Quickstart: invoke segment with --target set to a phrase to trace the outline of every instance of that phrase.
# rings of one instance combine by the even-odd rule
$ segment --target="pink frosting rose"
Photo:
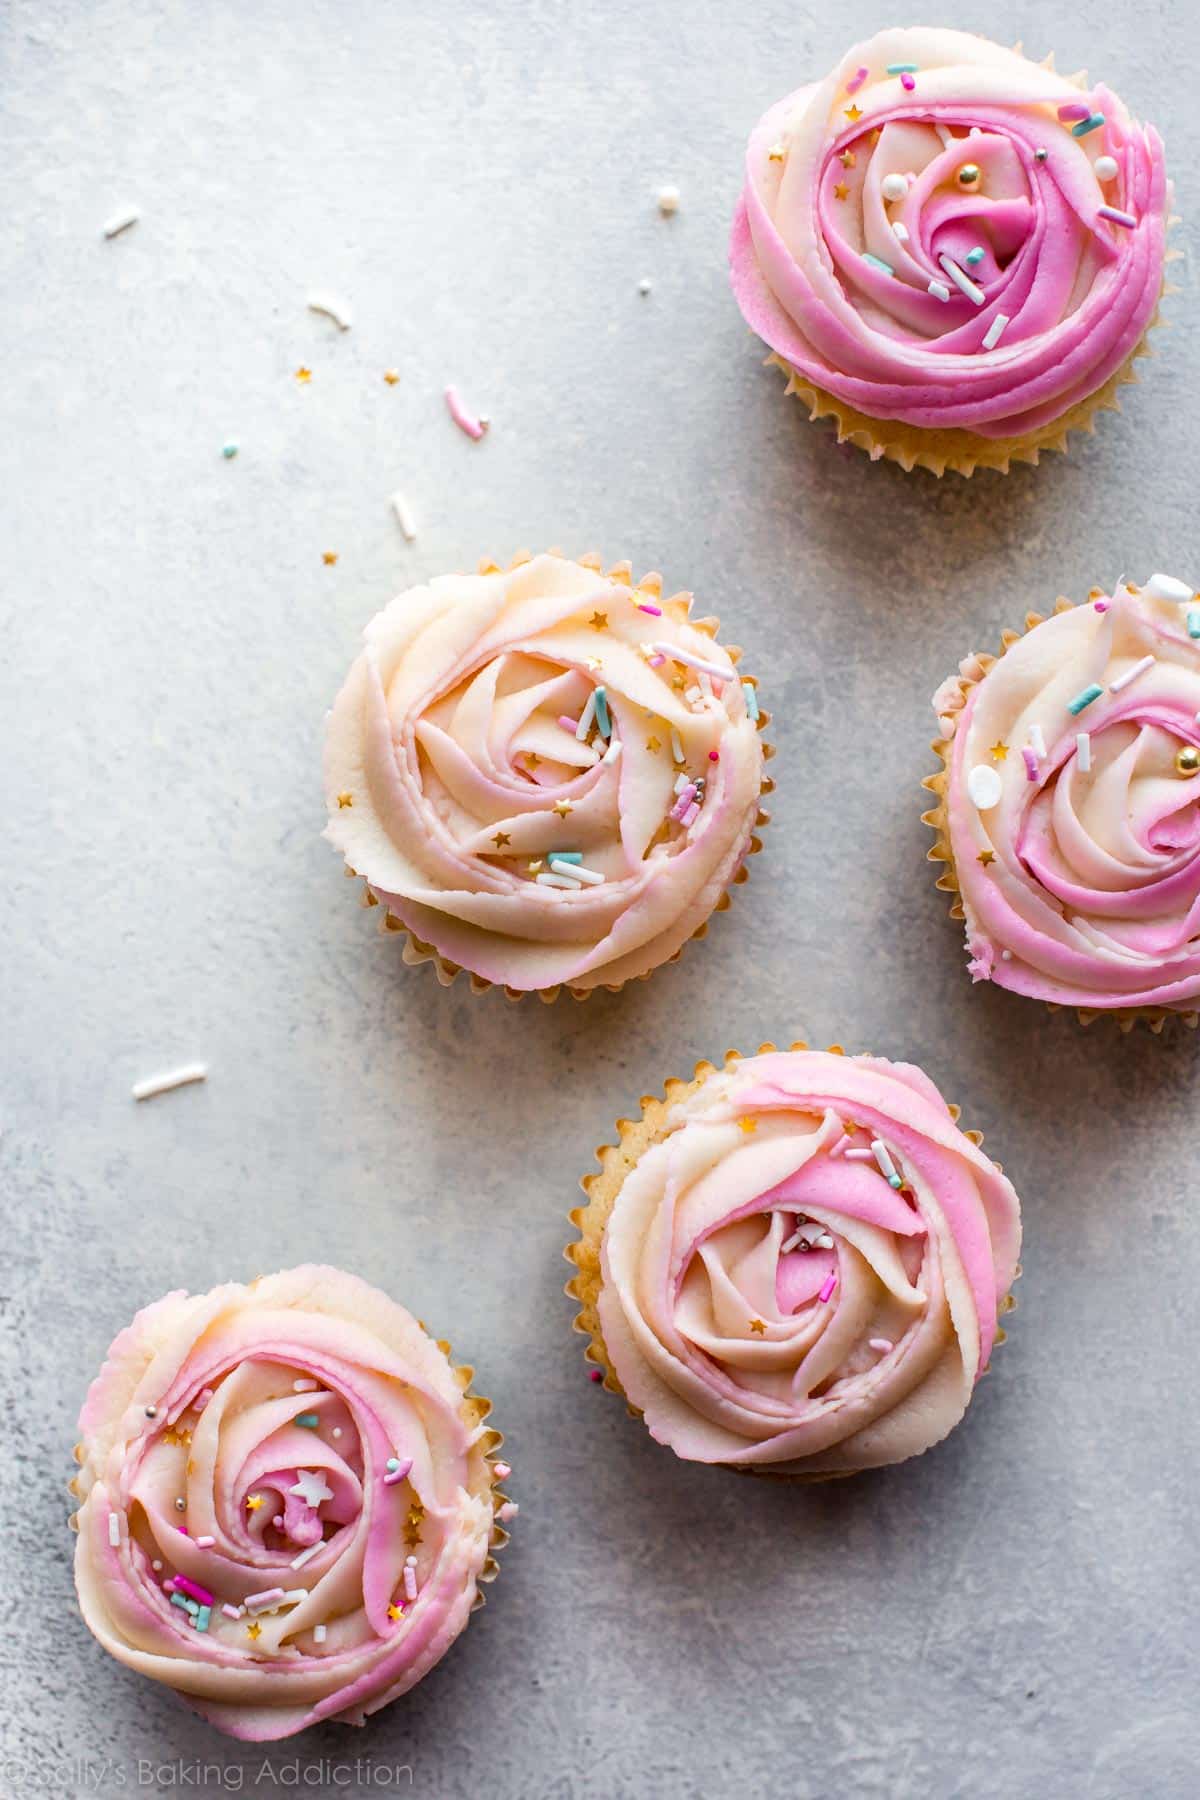
[[[685,1458],[779,1474],[841,1474],[912,1457],[942,1439],[962,1417],[997,1336],[997,1314],[1016,1272],[1020,1235],[1018,1196],[997,1168],[956,1124],[944,1100],[920,1069],[873,1058],[801,1051],[759,1054],[712,1076],[671,1110],[669,1134],[642,1155],[623,1182],[604,1232],[598,1309],[604,1344],[627,1396],[642,1411],[652,1435]]]
[[[177,1291],[141,1311],[115,1341],[83,1407],[73,1491],[80,1497],[75,1579],[84,1620],[102,1645],[127,1666],[177,1689],[197,1711],[233,1737],[256,1742],[280,1739],[327,1718],[357,1724],[418,1681],[451,1646],[476,1601],[493,1534],[492,1470],[485,1453],[500,1439],[482,1425],[482,1402],[465,1403],[450,1361],[410,1315],[369,1284],[331,1268],[309,1266],[193,1297]]]
[[[922,28],[889,30],[851,50],[827,79],[796,92],[770,109],[750,138],[745,186],[733,227],[731,258],[734,292],[748,323],[794,371],[864,414],[928,429],[958,427],[987,438],[1017,437],[1048,425],[1101,388],[1126,362],[1153,318],[1162,286],[1169,193],[1159,137],[1136,123],[1107,87],[1083,88],[1017,53],[960,31]]]

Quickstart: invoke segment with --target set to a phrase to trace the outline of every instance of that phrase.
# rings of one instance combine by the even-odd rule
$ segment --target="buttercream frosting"
[[[972,976],[1045,1000],[1090,1009],[1149,1007],[1194,1011],[1200,1001],[1200,611],[1189,584],[1156,576],[1142,590],[1127,585],[1038,623],[974,682],[953,679],[934,699],[943,727],[951,735],[945,798],[946,829],[965,916]]]
[[[75,1576],[83,1617],[100,1643],[124,1664],[179,1691],[196,1710],[233,1737],[256,1742],[282,1738],[326,1718],[356,1723],[408,1689],[437,1662],[463,1628],[485,1571],[494,1514],[486,1449],[499,1438],[482,1426],[483,1403],[465,1401],[448,1358],[407,1312],[367,1283],[332,1268],[309,1266],[193,1296],[177,1291],[142,1310],[114,1342],[82,1410],[74,1490],[80,1498]]]
[[[945,1101],[920,1069],[873,1058],[796,1051],[763,1053],[710,1075],[668,1111],[668,1132],[640,1156],[621,1185],[603,1234],[598,1310],[604,1345],[626,1395],[643,1413],[652,1435],[685,1458],[781,1474],[839,1474],[903,1460],[938,1442],[960,1421],[996,1340],[998,1312],[1016,1272],[1020,1233],[1018,1197],[1000,1171],[958,1127]]]
[[[325,757],[328,836],[390,914],[448,961],[515,990],[618,985],[674,955],[716,907],[749,851],[763,779],[757,700],[707,622],[690,619],[690,594],[663,599],[657,576],[632,586],[626,566],[608,572],[550,553],[503,571],[441,577],[403,593],[373,620],[329,720]]]
[[[888,30],[850,50],[826,80],[806,86],[771,108],[750,137],[744,190],[732,228],[731,263],[735,294],[748,323],[782,360],[814,385],[867,415],[926,429],[960,428],[989,439],[1017,438],[1043,428],[1098,391],[1123,367],[1154,317],[1162,285],[1169,194],[1160,139],[1101,84],[1088,88],[979,37],[941,27]]]

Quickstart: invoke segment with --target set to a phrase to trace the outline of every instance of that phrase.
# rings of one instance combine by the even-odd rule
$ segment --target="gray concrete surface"
[[[1196,572],[1197,319],[1191,254],[1141,387],[1068,461],[967,483],[871,467],[785,404],[727,294],[723,257],[744,135],[767,102],[890,17],[887,5],[548,2],[8,0],[0,11],[5,228],[0,234],[5,822],[2,1155],[4,1793],[378,1792],[399,1764],[427,1796],[846,1796],[1175,1800],[1196,1790],[1196,1039],[1093,1032],[967,981],[919,825],[933,688],[957,657],[1036,605],[1122,573]],[[357,1733],[330,1727],[271,1757],[232,1745],[93,1645],[73,1606],[65,1482],[78,1401],[112,1334],[150,1296],[313,1257],[367,1273],[418,1310],[477,1366],[511,1450],[520,1527],[486,1611],[421,1689]],[[761,672],[781,755],[769,846],[733,910],[681,964],[617,998],[518,1010],[402,967],[320,840],[320,722],[367,617],[408,581],[517,546],[624,554],[697,591]],[[677,1464],[586,1380],[559,1261],[576,1180],[616,1113],[698,1056],[800,1034],[919,1059],[983,1128],[1025,1197],[1028,1248],[1011,1339],[953,1440],[914,1464],[827,1490],[784,1491]],[[1186,4],[1042,5],[963,6],[955,20],[1101,74],[1165,131],[1184,218],[1198,217],[1200,24]],[[211,1062],[209,1084],[135,1108],[133,1079],[196,1056]],[[495,422],[480,446],[453,430],[440,399],[450,379]],[[304,309],[311,286],[343,293],[355,312],[346,335]],[[406,546],[386,505],[402,486],[421,532]],[[100,226],[127,200],[142,221],[111,243]],[[666,180],[683,190],[679,216],[660,220],[652,194]],[[369,1759],[346,1776],[296,1759]]]

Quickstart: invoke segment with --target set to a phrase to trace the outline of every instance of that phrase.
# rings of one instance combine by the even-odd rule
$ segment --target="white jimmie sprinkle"
[[[169,1072],[137,1082],[132,1088],[132,1097],[138,1102],[185,1085],[206,1080],[209,1067],[203,1063],[192,1063]]]

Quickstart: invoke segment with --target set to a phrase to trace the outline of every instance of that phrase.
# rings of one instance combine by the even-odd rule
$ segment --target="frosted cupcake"
[[[814,417],[832,415],[840,438],[904,465],[962,472],[1037,459],[1041,449],[1065,449],[1067,434],[1111,407],[1154,320],[1162,287],[1169,200],[1161,143],[1102,83],[1091,87],[973,35],[939,28],[889,30],[850,50],[829,77],[801,88],[771,108],[750,137],[745,188],[733,225],[731,265],[737,303]]]
[[[1200,600],[1188,582],[1156,573],[1143,589],[1124,582],[1077,608],[1064,600],[1052,618],[1029,614],[1026,634],[1006,633],[1001,657],[972,655],[934,697],[942,734],[935,746],[945,766],[925,783],[939,798],[925,819],[939,834],[932,858],[950,864],[938,884],[958,895],[954,911],[964,920],[971,976],[1050,1003],[1078,1008],[1085,1021],[1108,1012],[1129,1028],[1140,1016],[1157,1029],[1174,1014],[1195,1026],[1200,1000]]]
[[[1017,1194],[920,1069],[875,1058],[767,1047],[744,1062],[731,1053],[722,1071],[702,1062],[692,1083],[667,1082],[665,1100],[644,1098],[640,1120],[618,1122],[620,1142],[598,1152],[602,1171],[583,1180],[589,1203],[571,1216],[581,1236],[566,1252],[579,1271],[567,1289],[582,1305],[577,1325],[590,1339],[588,1355],[645,1420],[652,1436],[683,1458],[765,1475],[827,1478],[904,1460],[941,1441],[962,1417],[990,1356],[1017,1267],[1020,1227]]]
[[[329,838],[383,909],[386,928],[407,933],[407,960],[433,959],[444,982],[465,967],[479,988],[491,984],[552,999],[564,985],[577,996],[648,974],[702,932],[755,849],[764,758],[755,685],[736,670],[739,653],[716,642],[716,620],[692,620],[690,594],[664,598],[656,574],[633,585],[628,564],[602,574],[598,557],[573,561],[553,553],[432,581],[402,594],[366,628],[364,646],[330,715],[324,756]]]
[[[80,1500],[75,1576],[83,1618],[102,1646],[127,1666],[177,1690],[197,1712],[234,1738],[257,1743],[283,1738],[327,1718],[357,1724],[416,1683],[452,1645],[495,1570],[489,1548],[506,1540],[501,1521],[516,1509],[492,1486],[511,1472],[490,1457],[502,1439],[484,1425],[489,1403],[466,1392],[471,1371],[457,1368],[408,1313],[363,1281],[329,1268],[310,1266],[193,1297],[178,1291],[145,1308],[117,1337],[83,1407],[73,1491]]]

